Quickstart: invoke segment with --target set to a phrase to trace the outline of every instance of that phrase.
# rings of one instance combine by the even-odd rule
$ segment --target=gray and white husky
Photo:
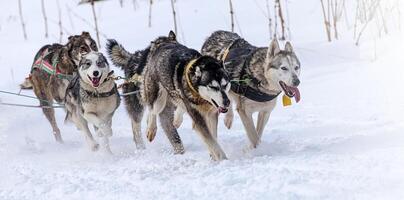
[[[252,148],[254,148],[259,144],[264,128],[268,121],[270,115],[276,104],[277,97],[282,91],[290,98],[295,97],[296,102],[300,101],[300,93],[297,87],[300,83],[299,77],[301,69],[299,61],[290,43],[286,43],[284,50],[281,50],[276,39],[272,41],[269,47],[256,47],[252,45],[235,33],[224,31],[217,31],[207,38],[200,52],[204,55],[211,56],[223,61],[226,69],[228,71],[232,81],[230,96],[237,108]],[[230,109],[225,118],[225,125],[230,128],[232,124],[233,116],[232,108]],[[252,115],[258,111],[258,119],[255,127]]]
[[[99,149],[99,144],[94,139],[87,124],[92,123],[98,136],[102,138],[105,149],[109,152],[111,152],[108,138],[112,136],[112,118],[115,111],[118,107],[120,103],[120,99],[116,84],[111,77],[113,73],[110,69],[109,65],[105,57],[101,53],[95,52],[91,52],[84,56],[83,56],[79,64],[78,74],[75,77],[70,83],[66,91],[66,97],[65,102],[67,114],[66,115],[66,120],[74,122],[77,128],[83,133],[88,144],[91,150],[95,151]]]
[[[160,37],[152,42],[150,46],[144,50],[132,54],[128,52],[120,45],[116,41],[110,40],[107,46],[111,59],[113,63],[123,68],[127,77],[141,76],[141,80],[135,83],[130,83],[124,88],[124,92],[130,92],[136,89],[140,89],[140,94],[126,97],[127,110],[129,111],[132,121],[135,143],[140,137],[140,123],[143,111],[143,105],[149,106],[149,110],[147,136],[150,141],[154,138],[157,129],[156,122],[156,117],[158,114],[161,125],[173,146],[176,153],[183,153],[184,151],[181,140],[173,123],[174,111],[176,107],[179,113],[185,112],[189,114],[194,124],[194,128],[199,134],[207,146],[213,159],[218,160],[226,159],[225,153],[216,141],[216,137],[218,114],[227,112],[230,101],[228,97],[228,92],[230,88],[229,78],[222,65],[218,60],[208,56],[203,56],[197,51],[186,47],[177,42],[175,34],[171,31],[167,37]]]

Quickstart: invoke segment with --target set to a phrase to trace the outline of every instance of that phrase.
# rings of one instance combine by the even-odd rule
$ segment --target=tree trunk
[[[96,34],[97,39],[98,47],[101,48],[101,45],[99,35],[99,31],[98,26],[96,13],[95,11],[94,0],[91,0],[91,4],[92,10],[94,21],[95,26]]]
[[[27,40],[27,36],[25,24],[23,17],[22,11],[22,7],[21,0],[18,0],[19,12],[21,24],[22,26],[24,39]]]

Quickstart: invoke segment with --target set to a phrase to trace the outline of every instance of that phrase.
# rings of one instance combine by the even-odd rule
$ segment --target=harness
[[[278,97],[281,92],[280,92],[276,94],[268,94],[260,91],[258,87],[259,86],[261,82],[259,80],[247,73],[247,69],[249,65],[254,53],[256,52],[258,48],[250,51],[244,60],[242,66],[242,70],[240,73],[240,80],[232,80],[231,86],[231,90],[236,93],[254,101],[261,102],[267,102],[272,100]],[[238,42],[242,40],[241,38],[236,40],[235,40],[228,46],[224,52],[221,57],[222,62],[224,63],[224,67],[226,68],[225,61],[229,53],[231,48]],[[248,85],[249,82],[252,82],[254,84],[255,88]]]
[[[67,74],[62,73],[59,68],[58,66],[59,64],[59,53],[56,53],[53,57],[52,64],[45,60],[44,58],[54,52],[55,51],[50,51],[48,46],[44,51],[42,51],[41,55],[37,57],[31,69],[31,72],[36,69],[42,70],[50,75],[55,75],[57,78],[71,80],[73,77],[73,75]]]
[[[199,94],[193,86],[191,80],[190,76],[189,75],[191,69],[195,63],[198,59],[199,58],[194,58],[196,59],[193,59],[189,62],[188,63],[185,68],[185,76],[187,83],[188,86],[193,94],[193,95],[198,96],[199,96]]]
[[[100,93],[86,90],[83,91],[90,97],[97,98],[104,98],[109,97],[113,95],[118,94],[119,97],[119,94],[116,84],[115,85],[109,92]]]

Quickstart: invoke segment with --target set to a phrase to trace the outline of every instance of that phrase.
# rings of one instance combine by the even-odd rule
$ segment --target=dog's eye
[[[213,86],[208,86],[212,89],[215,90],[219,90],[219,87]]]
[[[281,67],[281,68],[283,71],[287,71],[289,70],[285,67]]]
[[[83,54],[87,54],[88,52],[86,46],[81,46],[80,49],[80,53]]]
[[[296,71],[300,69],[300,66],[296,66],[295,69]]]

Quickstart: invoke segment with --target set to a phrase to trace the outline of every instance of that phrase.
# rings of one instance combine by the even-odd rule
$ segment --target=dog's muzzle
[[[300,101],[300,92],[298,88],[294,86],[289,86],[285,83],[282,81],[279,82],[279,83],[284,92],[288,97],[292,98],[294,97],[297,103],[298,102]],[[296,85],[300,84],[300,80],[299,83]],[[294,85],[296,84],[294,83],[293,83]]]
[[[226,107],[220,106],[216,103],[216,100],[215,102],[212,98],[211,100],[216,107],[219,113],[226,113],[228,112],[228,108],[227,108],[230,104],[230,100],[228,104],[227,102],[227,105],[225,104]]]

